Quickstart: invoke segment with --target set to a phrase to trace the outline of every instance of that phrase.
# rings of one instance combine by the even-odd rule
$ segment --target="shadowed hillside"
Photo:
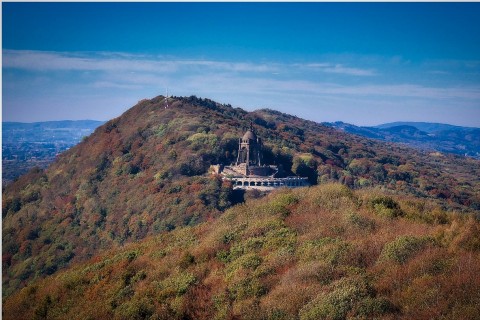
[[[228,210],[217,219],[194,226],[182,227],[102,255],[41,281],[37,281],[6,299],[3,311],[3,319],[313,319],[477,319],[480,312],[480,224],[470,215],[445,212],[432,201],[420,200],[410,196],[393,196],[371,189],[353,191],[337,183],[290,190],[277,190],[260,200],[249,200]]]
[[[237,108],[194,97],[169,99],[170,108],[165,109],[164,97],[160,96],[150,100],[143,100],[119,117],[104,124],[81,143],[60,155],[56,161],[45,170],[34,170],[10,185],[4,190],[2,207],[3,221],[3,296],[8,295],[37,278],[51,275],[73,262],[85,261],[100,252],[183,226],[193,226],[204,221],[212,221],[234,203],[243,200],[233,195],[229,184],[206,173],[211,163],[230,164],[236,157],[239,137],[251,122],[265,143],[265,160],[297,175],[307,176],[312,183],[339,182],[352,188],[378,188],[394,194],[408,194],[434,201],[443,209],[468,212],[480,209],[480,166],[476,160],[437,154],[428,154],[392,144],[387,144],[340,132],[313,122],[270,110],[261,110],[249,113]]]

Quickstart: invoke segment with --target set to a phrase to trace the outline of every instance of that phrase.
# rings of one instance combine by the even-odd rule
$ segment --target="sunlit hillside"
[[[445,211],[432,201],[418,199],[411,196],[393,196],[371,189],[354,191],[339,184],[328,184],[307,188],[278,190],[261,199],[253,199],[229,209],[216,219],[193,226],[185,226],[92,258],[88,263],[80,264],[42,280],[36,281],[4,300],[3,319],[313,319],[478,319],[480,311],[480,223],[471,215]]]

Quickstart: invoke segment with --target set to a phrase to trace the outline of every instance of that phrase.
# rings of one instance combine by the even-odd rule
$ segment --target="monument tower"
[[[250,127],[239,141],[239,147],[236,164],[237,166],[243,164],[247,166],[262,166],[262,143],[261,139],[256,136],[252,123],[251,122]]]
[[[257,189],[267,191],[283,187],[293,188],[298,187],[308,186],[307,178],[294,176],[278,177],[279,173],[279,168],[274,165],[269,165],[264,163],[262,155],[262,140],[257,136],[253,127],[253,123],[250,123],[250,127],[239,140],[239,148],[236,163],[229,166],[215,165],[211,165],[212,173],[222,175],[224,180],[228,180],[232,182],[234,189]]]

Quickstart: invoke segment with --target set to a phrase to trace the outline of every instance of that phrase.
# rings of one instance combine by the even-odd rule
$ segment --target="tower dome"
[[[251,130],[247,130],[242,139],[243,140],[252,140],[256,141],[257,139],[256,135]]]

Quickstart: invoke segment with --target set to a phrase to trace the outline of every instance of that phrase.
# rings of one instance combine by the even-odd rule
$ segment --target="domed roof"
[[[242,139],[245,140],[255,140],[257,139],[255,134],[250,130],[247,130],[247,131],[244,135]]]

